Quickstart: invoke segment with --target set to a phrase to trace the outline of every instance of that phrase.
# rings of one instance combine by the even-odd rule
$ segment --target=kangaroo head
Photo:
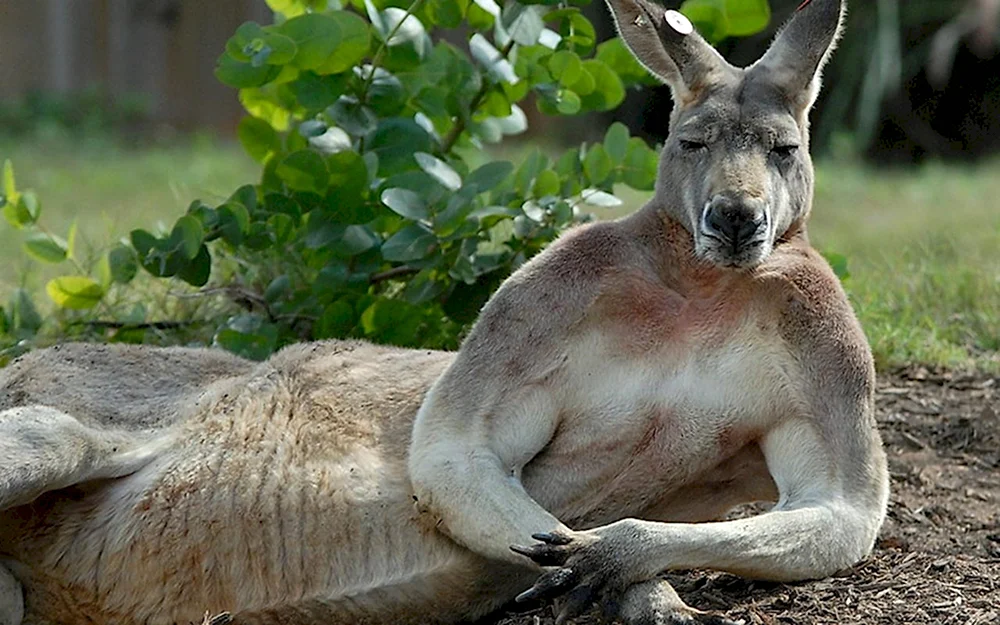
[[[757,265],[769,255],[775,243],[795,224],[803,221],[810,211],[813,191],[813,167],[808,151],[808,113],[818,92],[821,70],[835,43],[842,19],[843,0],[805,0],[762,58],[749,68],[736,68],[724,60],[694,29],[686,17],[645,0],[607,0],[622,37],[635,56],[650,72],[671,87],[675,103],[668,136],[661,155],[654,202],[692,233],[696,255],[721,266],[747,268]]]

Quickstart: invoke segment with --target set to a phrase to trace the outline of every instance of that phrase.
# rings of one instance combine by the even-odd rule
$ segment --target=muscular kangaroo
[[[297,345],[258,365],[212,350],[70,345],[28,354],[0,374],[0,624],[171,623],[198,621],[205,612],[231,611],[237,623],[312,625],[451,623],[476,618],[514,598],[561,598],[560,620],[596,606],[627,625],[727,622],[686,605],[658,573],[677,568],[711,568],[774,581],[824,577],[858,561],[871,550],[887,506],[887,470],[872,412],[873,368],[868,347],[837,279],[805,238],[813,184],[806,119],[843,14],[840,0],[805,1],[761,60],[745,70],[728,65],[679,15],[642,0],[608,0],[622,36],[641,63],[672,88],[676,104],[653,199],[631,217],[573,229],[509,278],[487,305],[457,354],[337,342]],[[770,511],[750,519],[718,521],[732,506],[749,501],[774,501]]]

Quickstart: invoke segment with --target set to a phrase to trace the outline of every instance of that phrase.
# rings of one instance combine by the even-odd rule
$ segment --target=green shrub
[[[264,169],[259,183],[241,187],[219,206],[195,201],[167,232],[132,231],[129,245],[114,246],[91,275],[79,268],[48,283],[46,291],[58,307],[93,311],[111,289],[130,289],[139,271],[233,294],[244,310],[215,321],[214,344],[252,358],[264,358],[283,344],[306,338],[355,337],[407,346],[453,348],[499,282],[574,222],[588,219],[590,209],[616,205],[615,184],[651,191],[655,182],[657,153],[620,124],[612,125],[601,142],[572,147],[555,159],[536,149],[518,163],[489,159],[487,147],[526,130],[525,106],[532,101],[544,115],[575,115],[612,109],[622,101],[627,87],[652,80],[617,38],[597,45],[594,28],[579,9],[589,0],[496,3],[492,0],[416,0],[406,7],[355,0],[343,8],[325,0],[268,0],[276,15],[275,25],[243,24],[228,42],[215,70],[219,81],[236,88],[249,115],[238,124],[239,141]],[[9,165],[5,171],[5,217],[26,232],[25,251],[44,262],[72,262],[72,235],[64,240],[41,228],[35,196],[17,191]],[[717,37],[753,32],[765,26],[770,14],[765,0],[689,0],[684,6],[703,29]],[[31,334],[42,324],[26,293],[19,291],[4,317],[8,335]],[[431,35],[462,27],[467,34],[468,50]]]

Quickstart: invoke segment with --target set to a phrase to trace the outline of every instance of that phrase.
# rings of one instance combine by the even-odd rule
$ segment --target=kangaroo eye
[[[696,152],[707,148],[706,144],[698,141],[686,140],[683,139],[679,141],[680,148],[686,152]]]
[[[775,146],[771,151],[773,155],[782,160],[786,160],[795,155],[799,147],[796,145],[783,145],[781,146]]]

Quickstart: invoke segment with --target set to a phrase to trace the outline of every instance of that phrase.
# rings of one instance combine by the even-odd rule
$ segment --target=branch
[[[488,80],[484,80],[478,92],[475,94],[470,102],[468,117],[460,117],[449,131],[442,144],[442,153],[447,154],[452,148],[457,141],[461,134],[467,128],[467,119],[472,117],[478,107],[492,86]],[[506,59],[513,48],[515,43],[512,38],[500,51],[501,58]]]
[[[420,269],[404,265],[371,275],[369,279],[369,284],[376,284],[381,282],[399,277],[418,273]]]
[[[260,309],[273,321],[275,316],[268,303],[262,295],[239,284],[233,284],[216,287],[204,288],[193,293],[170,293],[175,297],[182,299],[191,299],[213,295],[223,295],[232,302],[250,312]]]
[[[145,330],[149,329],[160,330],[169,330],[192,326],[207,323],[207,320],[175,321],[163,321],[139,323],[133,323],[96,320],[90,321],[76,321],[70,325],[82,325],[94,329],[104,329],[119,330],[123,329],[132,330]]]

